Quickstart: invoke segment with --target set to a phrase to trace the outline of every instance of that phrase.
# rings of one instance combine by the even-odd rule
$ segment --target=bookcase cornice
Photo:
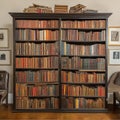
[[[69,13],[20,13],[10,12],[9,14],[13,17],[17,19],[18,18],[22,18],[20,19],[24,18],[28,19],[26,18],[30,19],[28,18],[35,19],[40,18],[38,19],[42,18],[43,20],[43,18],[47,19],[51,19],[51,17],[55,19],[61,19],[59,18],[64,19],[70,19],[68,18],[73,19],[106,19],[113,13],[71,13],[73,14]]]

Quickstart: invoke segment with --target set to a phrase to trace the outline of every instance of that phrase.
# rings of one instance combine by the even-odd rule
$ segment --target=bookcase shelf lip
[[[103,55],[60,55],[63,57],[75,57],[88,58],[105,58],[107,56]]]
[[[70,68],[72,69],[68,68],[69,69],[65,68],[61,68],[61,70],[66,71],[72,71],[85,72],[107,72],[104,70],[99,70],[95,69],[93,70],[87,69],[89,70],[85,69],[76,69]]]
[[[88,72],[86,71],[91,72],[107,72],[104,70],[98,70],[96,69],[92,70],[88,70],[80,69],[82,70],[78,70],[82,72]]]
[[[81,96],[77,96],[65,95],[60,96],[62,97],[66,97],[69,98],[67,97],[79,98],[90,98],[94,99],[99,98],[107,98],[104,96],[86,96],[88,95],[84,96],[80,95]]]
[[[29,71],[42,70],[58,70],[58,68],[15,68],[17,71],[22,70],[22,71],[24,70],[27,71],[25,70]]]
[[[35,57],[48,57],[52,56],[53,57],[57,57],[59,55],[52,55],[48,54],[50,55],[14,55],[17,57],[30,57],[28,58]]]
[[[31,27],[28,28],[16,27],[16,30],[20,30],[18,29],[25,30],[25,29],[32,30],[50,30],[55,31],[56,30],[60,30],[60,28],[58,27],[44,27],[38,28],[40,27],[36,28],[31,28],[33,27],[29,28]]]
[[[28,95],[29,98],[52,98],[50,97],[58,98],[60,96],[58,95],[53,95],[55,96],[51,95],[42,96],[44,95],[38,96],[30,96]]]
[[[61,30],[72,30],[85,31],[99,31],[106,30],[106,28],[71,28],[65,27],[61,27]]]
[[[18,81],[15,83],[26,84],[29,86],[30,85],[37,85],[35,84],[39,85],[43,84],[44,85],[49,85],[53,84],[54,85],[58,85],[59,84],[58,81],[54,82],[44,82],[38,81],[40,82],[33,82],[35,81],[31,82],[28,81],[24,82],[18,82]]]
[[[76,83],[78,82],[71,82],[73,83],[69,82],[61,82],[61,84],[67,84],[80,85],[91,85],[89,86],[94,85],[105,85],[105,83],[99,83],[101,82],[92,83],[88,82],[84,83],[86,82],[82,82]]]
[[[18,113],[19,112],[23,112],[24,109],[24,111],[25,112],[60,112],[60,109],[58,108],[23,108],[23,109],[21,108],[17,108],[12,112]]]
[[[75,113],[81,113],[79,112],[84,113],[99,113],[108,112],[108,109],[106,108],[81,108],[77,109],[73,108],[74,109],[60,108],[46,108],[48,109],[36,108],[37,109],[33,108],[28,108],[30,109],[26,108],[22,108],[24,109],[18,108],[16,108],[12,111],[15,113],[30,112],[49,112],[64,113],[72,113],[70,112]]]
[[[82,40],[84,41],[76,40],[60,40],[63,42],[74,43],[79,44],[77,43],[86,44],[94,44],[101,43],[99,44],[103,43],[103,44],[107,41],[103,40],[100,41],[96,40],[91,40],[93,41],[87,40]]]
[[[65,111],[69,112],[67,111],[71,112],[69,111],[74,112],[79,112],[77,111],[82,112],[91,112],[89,113],[94,112],[103,112],[107,111],[105,112],[109,111],[105,108],[78,108],[80,109],[76,108],[71,109],[65,108],[61,108],[61,110],[65,112]]]
[[[52,85],[50,84],[58,85],[59,84],[58,81],[52,82],[42,82],[41,81],[37,82],[32,83],[31,81],[31,83],[29,82],[25,83],[29,86],[30,85],[31,86],[32,85],[36,85],[37,83],[38,87],[40,85]]]
[[[60,40],[16,40],[17,43],[25,43],[23,42],[28,43],[44,43],[42,42],[46,43],[57,42]]]

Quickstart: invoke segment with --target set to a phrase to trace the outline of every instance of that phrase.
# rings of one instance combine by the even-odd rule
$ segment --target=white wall
[[[64,4],[69,6],[70,7],[78,4],[82,4],[86,6],[89,9],[94,9],[99,11],[97,12],[108,12],[113,14],[109,17],[109,26],[120,26],[120,10],[119,8],[120,0],[95,0],[97,1],[93,0],[1,0],[0,3],[0,28],[8,28],[9,30],[9,48],[5,48],[8,50],[8,49],[12,51],[10,52],[12,53],[13,42],[12,23],[12,18],[9,14],[9,12],[22,12],[24,8],[28,8],[27,7],[32,5],[32,3],[38,4],[41,5],[49,6],[53,8],[54,11],[54,5],[57,4]],[[10,66],[0,66],[0,70],[7,70],[10,74],[10,80],[9,91],[10,95],[12,94],[13,84],[13,70],[12,72],[13,66],[12,68],[13,64],[12,62]],[[113,72],[118,71],[119,71],[120,67],[120,66],[108,66],[108,76],[110,76]],[[111,45],[109,48],[113,48]],[[12,98],[8,99],[11,101]],[[117,47],[119,50],[120,48],[120,47]],[[116,49],[116,45],[115,47]],[[2,49],[1,47],[0,49]],[[12,57],[12,54],[11,55]]]

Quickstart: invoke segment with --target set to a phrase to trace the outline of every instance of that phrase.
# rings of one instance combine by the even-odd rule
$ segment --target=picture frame
[[[109,65],[120,65],[120,49],[109,49],[109,59],[108,57],[109,61]]]
[[[9,50],[0,50],[0,65],[10,65],[11,63],[11,51]]]
[[[8,38],[8,28],[0,28],[0,48],[8,48],[9,47]]]
[[[120,45],[120,26],[110,26],[108,29],[108,41],[109,39],[108,45]]]

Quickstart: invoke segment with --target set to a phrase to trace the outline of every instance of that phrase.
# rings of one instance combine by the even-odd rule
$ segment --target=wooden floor
[[[51,112],[47,113],[45,112],[43,113],[39,112],[35,113],[15,113],[12,111],[12,107],[10,104],[7,108],[5,105],[0,105],[0,120],[120,120],[120,113],[119,109],[117,109],[114,111],[110,109],[109,108],[109,112],[105,113],[49,113]]]

